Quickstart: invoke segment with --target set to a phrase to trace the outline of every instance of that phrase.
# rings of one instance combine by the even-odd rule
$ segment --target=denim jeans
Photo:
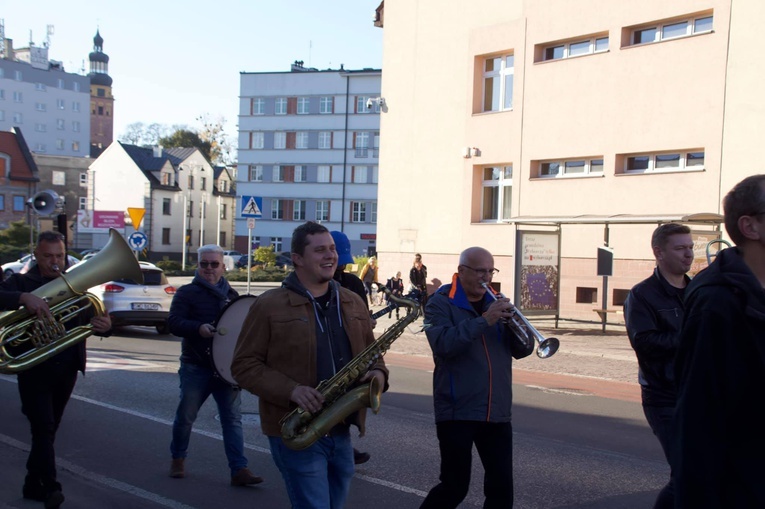
[[[247,460],[244,455],[243,434],[240,409],[241,401],[241,391],[232,387],[214,375],[212,368],[182,362],[178,372],[180,379],[180,400],[173,424],[171,448],[172,458],[186,458],[192,427],[199,410],[210,395],[212,395],[218,407],[225,450],[232,475],[242,468],[247,467]]]
[[[351,479],[354,473],[353,450],[349,433],[347,429],[321,438],[307,449],[296,451],[289,449],[279,437],[268,436],[273,459],[280,471],[286,486],[292,509],[341,509],[344,505],[349,492]]]

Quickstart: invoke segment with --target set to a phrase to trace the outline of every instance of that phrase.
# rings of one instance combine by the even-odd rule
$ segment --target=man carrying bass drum
[[[216,376],[211,355],[211,343],[216,329],[212,324],[229,301],[237,297],[237,293],[223,276],[224,268],[222,247],[212,244],[198,248],[198,266],[193,282],[178,289],[171,305],[168,322],[171,333],[182,338],[182,351],[180,359],[180,398],[173,425],[170,449],[172,457],[170,476],[174,478],[185,478],[185,463],[193,424],[201,407],[210,395],[215,399],[220,417],[224,446],[230,470],[230,482],[232,486],[244,486],[262,483],[263,479],[253,474],[248,468],[248,462],[244,454],[244,443],[240,408],[242,391]]]

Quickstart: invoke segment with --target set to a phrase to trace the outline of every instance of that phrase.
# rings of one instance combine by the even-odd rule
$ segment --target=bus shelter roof
[[[521,216],[510,218],[507,222],[519,225],[542,225],[557,226],[569,224],[654,224],[674,222],[689,224],[718,226],[725,221],[722,215],[714,213],[694,213],[692,214],[668,214],[646,215],[619,214],[615,215],[590,215],[568,216]]]

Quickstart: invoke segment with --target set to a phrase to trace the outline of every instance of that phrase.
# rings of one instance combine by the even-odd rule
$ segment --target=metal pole
[[[203,193],[201,197],[201,202],[200,213],[201,217],[200,222],[201,222],[200,227],[200,232],[199,247],[202,247],[204,244],[204,234],[205,212],[205,200],[206,194]]]
[[[252,249],[252,229],[248,227],[248,248],[247,253],[248,251],[247,257],[248,255],[247,264],[247,294],[250,294],[251,274]]]
[[[184,203],[183,212],[183,217],[182,240],[182,270],[185,271],[186,261],[186,241],[187,223],[188,213],[187,196],[184,192],[183,199],[183,205]]]
[[[221,198],[220,194],[217,198],[217,231],[216,244],[220,243],[221,234],[220,236],[221,230]]]

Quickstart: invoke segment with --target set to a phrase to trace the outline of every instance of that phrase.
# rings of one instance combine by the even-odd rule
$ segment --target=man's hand
[[[317,390],[315,388],[303,385],[298,385],[292,392],[289,399],[300,407],[312,413],[315,413],[321,410],[324,400],[323,395]]]
[[[94,332],[99,333],[105,333],[110,330],[112,325],[109,315],[105,315],[103,316],[97,316],[91,319],[90,323],[93,327]]]
[[[359,382],[364,383],[371,381],[372,378],[376,378],[381,388],[385,388],[385,373],[378,369],[373,369],[364,374],[359,380]]]
[[[214,335],[216,331],[215,327],[214,327],[210,324],[203,324],[199,327],[198,331],[200,335],[204,338],[212,338]]]
[[[515,313],[515,306],[510,302],[508,298],[503,297],[492,303],[486,311],[482,315],[490,326],[493,326],[497,321],[510,319]]]
[[[19,299],[19,302],[29,313],[34,314],[40,319],[52,319],[52,317],[49,306],[45,300],[30,293],[22,293]]]

